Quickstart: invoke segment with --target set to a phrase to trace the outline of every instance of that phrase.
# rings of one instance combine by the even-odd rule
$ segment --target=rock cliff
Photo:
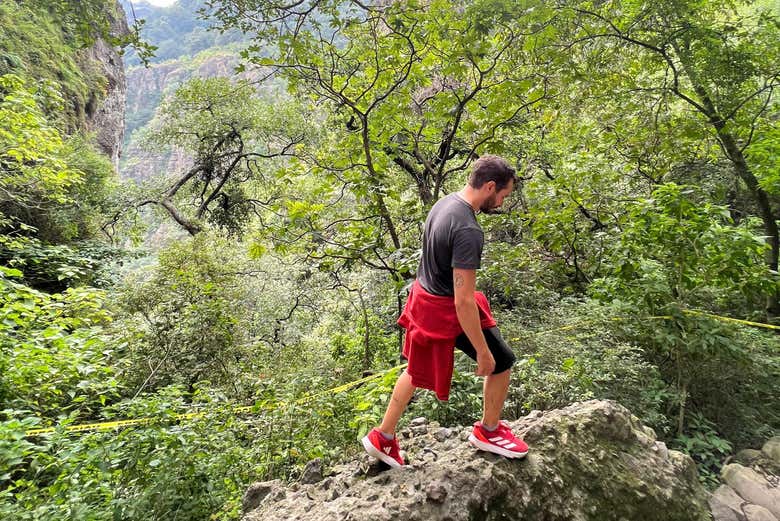
[[[530,444],[531,452],[524,460],[509,460],[476,450],[465,441],[471,428],[446,429],[421,419],[413,420],[410,428],[398,434],[409,464],[403,468],[383,471],[365,455],[336,467],[323,477],[315,462],[309,465],[300,482],[287,486],[278,481],[255,483],[244,496],[245,521],[302,520],[437,520],[610,521],[694,521],[710,519],[706,493],[699,483],[694,463],[688,456],[668,449],[625,408],[613,402],[596,400],[574,404],[561,410],[534,413],[509,424]]]
[[[125,104],[127,85],[122,59],[117,49],[104,40],[99,38],[94,45],[85,51],[86,62],[92,66],[97,68],[100,75],[105,78],[105,91],[102,93],[92,92],[85,109],[86,115],[87,130],[95,132],[98,145],[112,160],[114,166],[118,170],[124,132]],[[117,1],[116,8],[116,13],[109,15],[111,25],[110,34],[117,37],[130,34],[124,11],[121,5]]]
[[[136,130],[144,127],[151,122],[162,99],[192,77],[235,76],[234,68],[238,63],[237,53],[225,50],[213,50],[193,58],[184,58],[151,65],[147,68],[143,67],[135,67],[128,69],[127,74],[129,88],[126,104],[128,138],[121,167],[121,177],[139,180],[147,179],[161,173],[175,173],[183,171],[191,167],[192,159],[180,151],[173,150],[166,153],[146,149],[132,134]]]

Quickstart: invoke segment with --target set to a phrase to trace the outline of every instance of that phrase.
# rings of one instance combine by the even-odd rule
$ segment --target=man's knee
[[[493,374],[500,374],[511,370],[516,361],[516,357],[513,353],[509,352],[507,356],[500,359],[496,361],[496,367]]]

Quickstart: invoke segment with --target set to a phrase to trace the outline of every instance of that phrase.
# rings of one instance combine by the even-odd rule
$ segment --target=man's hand
[[[478,376],[487,376],[493,374],[495,367],[495,361],[492,353],[488,350],[477,353],[477,367],[475,373]]]
[[[479,312],[474,295],[476,288],[476,270],[470,270],[454,268],[453,273],[454,296],[456,311],[460,325],[477,353],[477,368],[475,372],[476,376],[489,376],[495,369],[495,361],[488,347],[481,328]]]

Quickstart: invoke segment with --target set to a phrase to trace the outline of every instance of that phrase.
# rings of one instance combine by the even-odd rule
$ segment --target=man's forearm
[[[478,353],[488,351],[488,347],[481,326],[478,307],[475,300],[471,299],[460,303],[456,303],[456,311],[459,322],[464,332]]]

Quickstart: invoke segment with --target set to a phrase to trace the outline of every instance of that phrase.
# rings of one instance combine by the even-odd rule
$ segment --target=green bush
[[[20,271],[3,268],[0,277],[0,355],[7,370],[2,373],[0,388],[3,392],[0,408],[14,409],[51,419],[70,417],[87,418],[106,403],[118,397],[121,387],[113,365],[114,353],[103,328],[113,317],[104,307],[104,292],[88,288],[72,288],[60,294],[48,295],[13,281],[13,277],[22,276]]]
[[[504,336],[515,351],[518,361],[512,375],[511,385],[506,407],[509,415],[516,417],[526,414],[533,409],[548,409],[562,407],[574,401],[593,399],[612,399],[624,405],[647,424],[662,432],[668,428],[663,408],[669,392],[656,367],[645,358],[643,347],[625,338],[616,327],[615,316],[627,316],[592,301],[567,300],[560,303],[556,309],[549,311],[544,321],[520,329],[521,322],[517,312],[498,314]]]

